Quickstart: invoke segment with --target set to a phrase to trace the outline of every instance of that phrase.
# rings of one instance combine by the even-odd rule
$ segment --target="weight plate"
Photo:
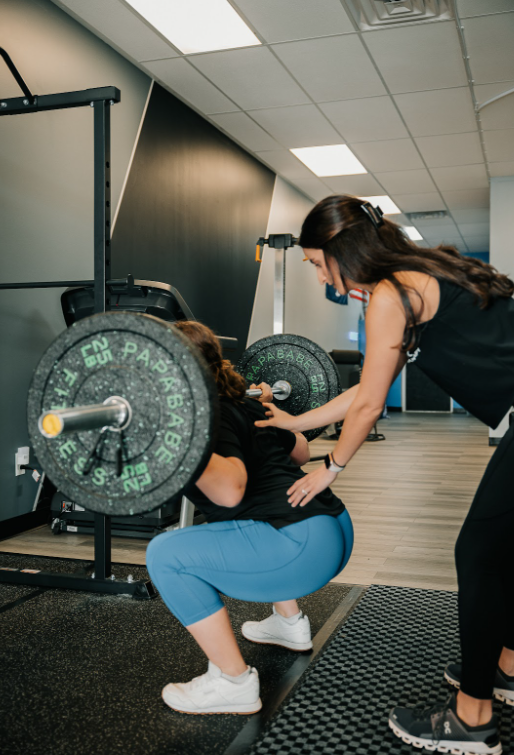
[[[60,335],[44,354],[34,374],[28,397],[29,435],[38,460],[53,483],[71,500],[90,510],[108,515],[121,516],[140,514],[159,507],[200,476],[212,453],[218,410],[217,391],[211,371],[197,348],[173,326],[153,316],[126,312],[107,312],[81,320]],[[38,431],[38,418],[44,411],[102,403],[111,396],[120,396],[130,403],[133,413],[131,423],[123,434],[122,474],[118,477],[116,460],[121,440],[119,431],[107,430],[97,450],[98,458],[88,474],[81,474],[100,436],[100,429],[62,435],[48,440]]]
[[[291,396],[277,404],[279,408],[293,415],[298,415],[320,406],[335,398],[341,391],[337,367],[329,355],[319,346],[309,339],[293,334],[278,334],[261,339],[250,346],[244,353],[238,363],[236,368],[245,378],[248,384],[265,382],[271,386],[279,380],[285,380],[292,385]],[[319,436],[324,427],[304,432],[309,441]]]

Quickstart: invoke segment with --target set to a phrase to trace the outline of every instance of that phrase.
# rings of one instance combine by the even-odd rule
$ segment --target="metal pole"
[[[274,303],[273,334],[284,334],[285,301],[285,248],[277,248],[275,252],[274,295]]]
[[[110,245],[111,219],[110,197],[110,102],[105,100],[92,103],[94,110],[94,309],[95,313],[104,312],[109,308],[106,283],[109,276],[111,261]]]

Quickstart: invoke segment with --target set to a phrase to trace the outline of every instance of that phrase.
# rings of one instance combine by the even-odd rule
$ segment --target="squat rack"
[[[111,174],[110,107],[121,100],[120,90],[113,86],[45,95],[33,95],[5,49],[0,48],[0,54],[25,96],[0,100],[0,116],[21,114],[88,106],[93,108],[94,122],[93,130],[94,138],[94,279],[94,313],[100,313],[109,310],[108,285],[114,281],[107,280],[111,267]],[[0,566],[0,582],[50,588],[64,588],[114,594],[128,594],[138,598],[152,598],[157,594],[151,581],[116,581],[111,569],[111,517],[94,513],[94,572],[92,577],[31,570],[14,570]],[[92,281],[54,281],[50,282],[32,282],[17,284],[0,284],[0,289],[63,287],[86,284],[90,285]]]

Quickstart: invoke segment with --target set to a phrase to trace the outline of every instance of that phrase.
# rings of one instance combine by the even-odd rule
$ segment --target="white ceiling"
[[[486,251],[489,247],[489,177],[514,175],[514,93],[475,112],[475,106],[514,87],[514,0],[455,0],[454,4],[461,21],[441,20],[360,31],[344,0],[229,0],[261,41],[261,46],[184,56],[143,21],[123,0],[52,0],[267,165],[315,201],[334,192],[364,195],[390,194],[403,213],[446,209],[449,218],[416,223],[428,244],[450,242],[465,252]],[[290,148],[346,143],[368,170],[367,175],[318,178],[289,152]]]

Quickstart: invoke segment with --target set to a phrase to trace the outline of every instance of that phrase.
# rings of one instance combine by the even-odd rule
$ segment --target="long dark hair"
[[[496,297],[511,297],[514,291],[514,282],[507,276],[499,273],[490,265],[476,259],[464,257],[452,246],[442,245],[432,248],[421,248],[411,241],[400,226],[384,218],[383,224],[378,229],[362,209],[363,200],[347,195],[334,195],[321,200],[310,212],[303,223],[299,243],[304,248],[322,249],[326,258],[333,258],[338,266],[343,283],[346,277],[360,284],[376,283],[382,280],[389,280],[400,295],[407,319],[402,346],[402,350],[407,351],[417,344],[417,327],[423,311],[423,304],[420,293],[414,289],[403,285],[393,274],[402,271],[415,271],[452,282],[471,292],[481,308],[487,308]],[[408,290],[417,294],[421,302],[421,308],[416,318],[408,294]]]
[[[245,395],[246,387],[245,379],[235,371],[230,361],[223,358],[220,342],[212,330],[200,322],[191,320],[185,321],[180,320],[173,323],[173,326],[177,328],[199,348],[207,362],[214,376],[218,390],[218,395],[237,401],[242,401]]]

